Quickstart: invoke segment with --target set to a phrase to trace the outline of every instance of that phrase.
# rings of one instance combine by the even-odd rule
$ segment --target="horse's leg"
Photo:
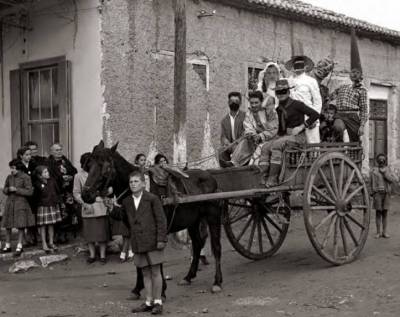
[[[164,302],[166,299],[166,294],[167,284],[164,274],[163,267],[163,263],[162,265],[161,263],[160,268],[162,279],[162,292],[161,296]]]
[[[133,296],[137,297],[138,298],[140,297],[140,293],[144,288],[144,282],[143,273],[142,269],[137,267],[136,270],[137,273],[136,278],[136,284],[134,288],[131,292],[132,292]]]
[[[211,246],[212,251],[215,259],[215,278],[214,283],[212,288],[212,292],[220,292],[222,289],[222,282],[221,257],[222,250],[221,243],[221,218],[219,208],[213,204],[210,204],[209,211],[207,218],[208,223],[209,227]]]
[[[188,229],[189,235],[191,239],[192,245],[192,259],[190,268],[188,273],[180,283],[180,285],[185,285],[190,284],[192,279],[196,277],[197,272],[200,258],[200,254],[201,250],[203,247],[205,242],[201,237],[199,227],[199,222],[196,222],[196,223],[189,227]]]

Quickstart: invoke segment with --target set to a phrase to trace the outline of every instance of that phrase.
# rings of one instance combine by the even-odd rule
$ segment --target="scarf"
[[[168,182],[168,178],[169,174],[164,169],[159,166],[155,166],[151,168],[150,169],[152,176],[152,178],[155,183],[160,186],[167,186]]]

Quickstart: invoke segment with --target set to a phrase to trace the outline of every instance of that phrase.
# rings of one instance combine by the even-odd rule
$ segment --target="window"
[[[47,156],[51,143],[60,142],[63,146],[66,154],[69,156],[71,147],[70,141],[69,102],[69,89],[68,62],[62,57],[42,61],[23,64],[18,72],[18,78],[20,82],[19,97],[11,100],[12,108],[18,107],[17,102],[19,103],[19,114],[14,108],[14,116],[19,116],[20,120],[12,120],[14,126],[19,123],[20,127],[13,127],[13,131],[20,129],[20,139],[13,141],[13,149],[18,148],[22,144],[29,140],[37,142],[39,146],[39,151],[40,155]],[[11,89],[17,85],[14,78],[14,85],[12,80],[15,75],[11,77]]]
[[[247,89],[248,91],[255,90],[257,89],[258,79],[259,73],[263,70],[262,68],[254,67],[248,67],[247,78],[248,78]]]

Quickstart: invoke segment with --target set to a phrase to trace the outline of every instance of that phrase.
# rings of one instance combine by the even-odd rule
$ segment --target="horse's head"
[[[112,184],[116,176],[116,170],[114,164],[113,155],[116,151],[118,143],[111,148],[105,148],[103,141],[99,141],[101,142],[93,148],[92,154],[90,158],[87,163],[88,176],[82,192],[82,199],[87,203],[94,203],[97,196],[106,196],[108,189]]]

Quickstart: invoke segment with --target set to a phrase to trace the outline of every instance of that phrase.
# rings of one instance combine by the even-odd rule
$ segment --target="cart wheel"
[[[237,199],[230,199],[225,201],[224,214],[224,228],[231,245],[244,257],[254,260],[260,260],[271,256],[278,251],[284,240],[288,231],[290,218],[290,209],[287,199],[279,198],[269,201],[264,196],[263,198]]]
[[[339,265],[352,262],[356,259],[364,247],[368,234],[370,219],[370,206],[368,190],[361,173],[357,166],[343,153],[331,152],[320,156],[313,164],[306,178],[303,200],[304,218],[306,229],[312,245],[320,256],[334,265]]]

